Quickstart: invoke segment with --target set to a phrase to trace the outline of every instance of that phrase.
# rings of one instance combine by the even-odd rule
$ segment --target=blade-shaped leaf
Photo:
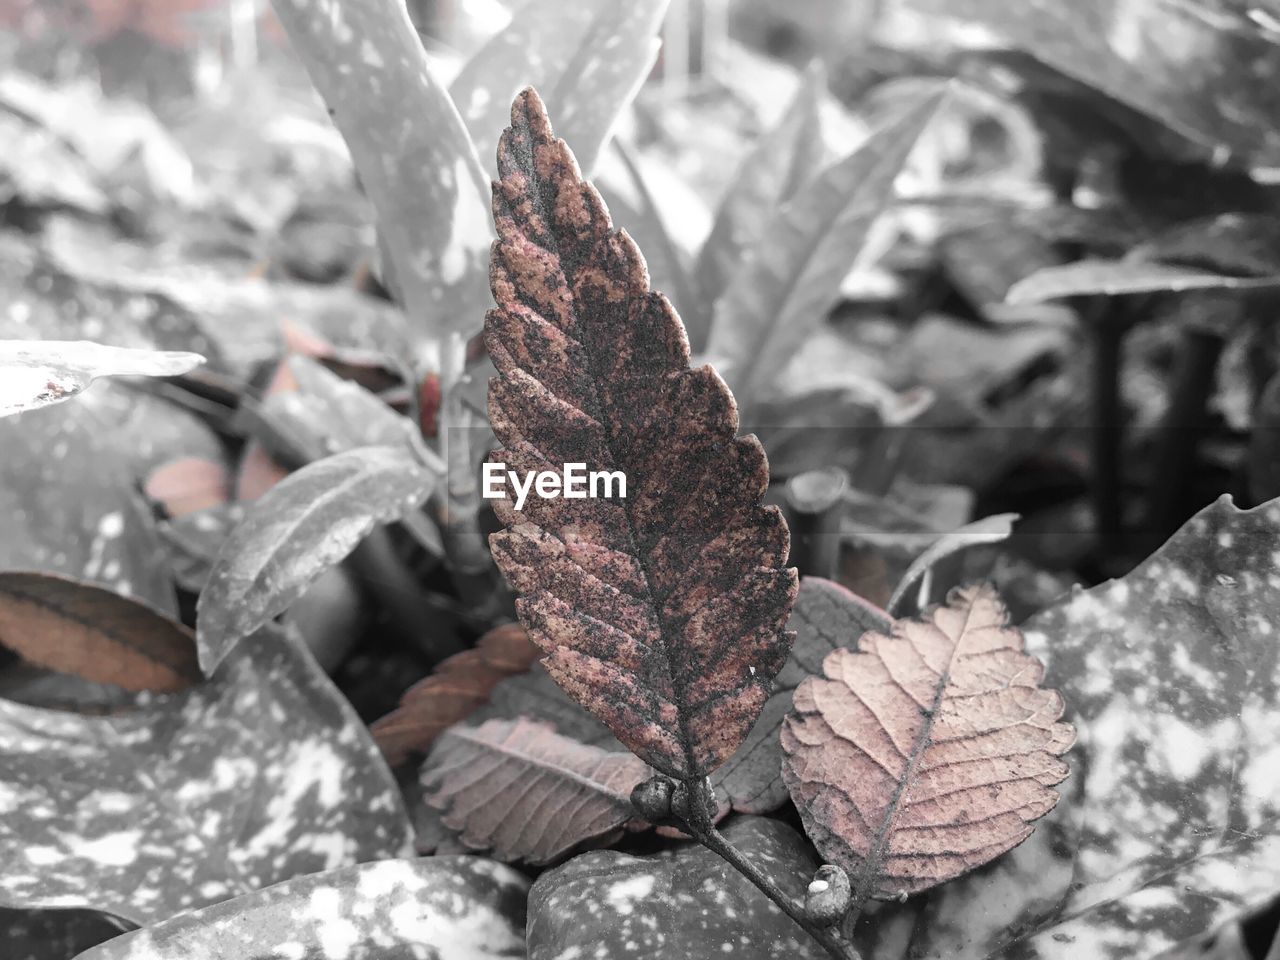
[[[473,56],[450,85],[450,93],[467,124],[483,162],[491,170],[499,135],[508,120],[508,103],[523,86],[535,86],[557,118],[559,132],[573,150],[583,171],[589,176],[619,114],[631,100],[651,68],[659,44],[655,36],[670,0],[638,0],[628,3],[604,0],[564,3],[559,0],[531,0],[516,10],[510,23]]]
[[[643,258],[627,236],[613,231],[599,194],[580,178],[570,149],[553,135],[540,99],[530,89],[517,98],[499,148],[502,179],[494,185],[494,207],[499,236],[492,255],[491,281],[498,308],[486,318],[486,344],[500,375],[490,382],[489,409],[493,430],[505,447],[490,457],[520,471],[582,461],[590,471],[620,471],[626,479],[624,495],[584,499],[531,497],[518,512],[509,499],[493,501],[506,530],[490,537],[495,559],[520,598],[517,608],[532,640],[546,651],[545,668],[572,696],[603,720],[623,743],[656,769],[678,778],[705,776],[736,750],[764,703],[791,644],[784,627],[797,586],[795,571],[784,569],[789,537],[779,511],[760,505],[769,478],[763,450],[753,437],[737,438],[736,405],[713,369],[688,369],[688,346],[680,321],[663,295],[649,291]]]
[[[1214,291],[1263,292],[1280,290],[1280,278],[1253,279],[1225,276],[1191,268],[1141,261],[1083,260],[1061,266],[1042,269],[1018,282],[1008,292],[1006,302],[1014,304],[1035,303],[1076,296],[1118,296],[1169,292],[1174,293],[1202,290]]]
[[[821,134],[820,109],[826,86],[825,70],[812,68],[773,128],[765,133],[746,156],[725,193],[698,259],[695,274],[700,282],[701,301],[697,306],[709,326],[716,299],[727,289],[749,248],[760,241],[777,211],[817,172],[823,161],[824,147]]]
[[[791,710],[794,691],[805,678],[821,675],[823,659],[836,648],[852,648],[866,631],[889,632],[893,621],[881,610],[840,585],[820,578],[804,577],[788,626],[797,635],[789,659],[776,680],[774,690],[743,744],[711,777],[718,798],[729,801],[735,811],[758,814],[769,813],[786,803],[789,794],[781,772],[783,757],[780,732],[784,719]]]
[[[27,662],[99,683],[134,691],[176,692],[200,681],[194,637],[188,628],[140,602],[93,585],[49,574],[5,572],[0,573],[0,643],[21,655]]]
[[[377,524],[396,520],[418,507],[431,491],[436,479],[407,449],[387,447],[364,447],[317,461],[291,475],[253,504],[221,549],[198,603],[198,640],[201,668],[211,673],[238,641],[289,607],[325,571],[346,557]]]
[[[84,341],[46,341],[0,340],[0,417],[61,402],[83,391],[99,376],[175,376],[189,371],[205,361],[200,354],[115,347]]]
[[[901,613],[901,605],[909,590],[929,572],[935,564],[952,555],[976,545],[999,543],[1011,537],[1014,524],[1020,519],[1020,514],[996,514],[979,520],[944,535],[927,548],[915,559],[897,584],[886,608],[889,614],[894,615]]]
[[[528,881],[507,867],[475,857],[439,857],[427,859],[380,861],[298,878],[166,920],[85,951],[75,960],[190,960],[194,957],[223,958],[341,958],[345,960],[389,960],[413,957],[465,957],[469,960],[524,958],[524,913]]]
[[[351,707],[293,638],[275,636],[268,642],[245,644],[209,682],[142,710],[115,716],[91,717],[48,711],[0,700],[0,810],[0,905],[19,907],[87,907],[136,923],[148,923],[296,876],[360,861],[402,854],[409,842],[409,827],[396,784]]]
[[[558,734],[550,727],[521,718],[513,721],[491,720],[477,727],[455,726],[443,734],[424,765],[421,774],[428,804],[444,812],[443,824],[461,833],[461,841],[471,849],[492,849],[494,856],[503,861],[526,860],[537,865],[555,860],[582,842],[602,835],[635,818],[630,799],[631,791],[652,774],[643,761],[629,753],[603,750]]]
[[[371,731],[391,766],[399,766],[415,754],[426,754],[438,735],[450,726],[463,721],[488,700],[493,689],[506,678],[525,673],[541,655],[540,649],[530,641],[520,625],[509,624],[490,631],[480,638],[475,647],[452,656],[441,662],[431,675],[409,688],[401,698],[399,708],[372,724]]]
[[[897,621],[891,635],[864,633],[856,651],[837,649],[823,661],[824,678],[809,678],[795,691],[795,709],[782,727],[783,775],[809,836],[828,861],[846,868],[857,903],[920,892],[978,867],[1022,842],[1059,799],[1053,787],[1069,773],[1060,757],[1075,741],[1072,726],[1059,722],[1064,703],[1058,692],[1038,687],[1044,667],[1024,652],[1021,632],[1007,625],[1004,607],[990,587],[975,587],[954,591],[947,606],[935,608],[924,621]]]
[[[741,261],[715,311],[708,350],[735,393],[752,401],[838,301],[841,283],[856,264],[877,221],[895,201],[894,182],[946,96],[934,94],[874,134],[852,155],[825,170],[777,211]]]

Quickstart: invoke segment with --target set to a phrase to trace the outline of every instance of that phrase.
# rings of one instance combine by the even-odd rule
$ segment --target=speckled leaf
[[[938,111],[945,95],[936,93],[876,132],[854,154],[824,170],[778,209],[743,258],[716,307],[708,350],[735,393],[750,400],[767,387],[810,333],[816,329],[839,299],[841,283],[858,261],[880,216],[895,202],[894,183],[916,145]]]
[[[1170,292],[1175,293],[1202,290],[1211,291],[1258,292],[1262,293],[1280,291],[1280,278],[1253,279],[1225,276],[1185,267],[1133,260],[1112,261],[1098,260],[1082,260],[1067,265],[1045,268],[1018,282],[1008,292],[1006,302],[1013,304],[1035,303],[1070,297],[1099,295],[1116,296]]]
[[[447,728],[468,718],[476,708],[487,702],[494,687],[508,677],[525,673],[541,655],[540,649],[530,641],[522,626],[507,624],[491,630],[478,640],[475,647],[454,655],[441,662],[433,673],[408,689],[401,698],[399,708],[372,724],[371,733],[392,766],[403,764],[413,755],[425,755],[438,735]]]
[[[270,641],[244,644],[207,683],[127,715],[92,717],[48,711],[0,700],[0,905],[29,908],[88,907],[142,925],[306,873],[403,853],[409,843],[409,826],[395,783],[352,709],[292,637],[276,635]]]
[[[492,238],[484,204],[486,178],[464,125],[446,90],[432,76],[423,47],[403,4],[387,5],[379,0],[334,0],[319,7],[307,0],[275,0],[274,9],[348,145],[363,186],[376,209],[382,250],[390,255],[390,285],[399,289],[411,319],[433,334],[470,331],[477,325],[487,302],[484,280],[485,252]]]
[[[115,347],[84,341],[42,341],[0,340],[0,417],[66,400],[83,391],[99,376],[173,376],[187,372],[205,361],[203,357],[193,353],[166,352]]]
[[[605,957],[616,960],[680,957],[701,960],[728,956],[740,960],[819,960],[828,956],[822,948],[737,871],[703,846],[685,844],[651,857],[637,857],[612,851],[587,853],[541,875],[530,892],[527,934],[529,960],[563,960],[570,957]],[[793,830],[780,822],[755,817],[733,820],[722,833],[789,896],[799,900],[816,866],[807,843]]]
[[[812,68],[773,128],[765,132],[743,160],[718,209],[711,230],[699,254],[695,273],[701,285],[699,311],[705,314],[709,325],[715,302],[728,287],[749,249],[759,242],[781,204],[785,203],[817,172],[825,156],[820,124],[820,109],[826,86],[826,72]]]
[[[54,575],[37,573],[0,572],[0,644],[14,651],[30,663],[99,683],[134,691],[177,692],[199,682],[201,676],[197,661],[194,636],[188,628],[134,599],[121,596],[97,586]]]
[[[91,405],[92,395],[81,403],[53,406],[0,420],[0,517],[4,518],[4,536],[0,536],[0,569],[52,572],[99,584],[121,595],[138,597],[164,614],[177,615],[176,597],[153,516],[135,490],[129,464],[130,452],[118,445],[118,435]]]
[[[777,677],[774,691],[741,747],[711,777],[717,796],[730,802],[736,811],[760,814],[773,811],[787,802],[788,792],[781,773],[783,755],[779,733],[785,716],[791,711],[794,690],[805,678],[821,675],[824,657],[837,648],[852,649],[865,631],[889,632],[892,622],[883,611],[838,584],[819,578],[807,577],[801,581],[800,589],[788,626],[797,636],[787,663]]]
[[[493,188],[499,238],[492,253],[491,282],[498,308],[486,318],[486,343],[500,375],[489,382],[489,418],[503,448],[490,456],[515,470],[546,469],[548,464],[583,462],[590,471],[622,471],[626,496],[577,499],[531,497],[518,512],[510,499],[492,501],[506,529],[490,537],[495,560],[521,598],[516,606],[532,640],[547,652],[546,669],[569,694],[603,720],[624,744],[656,769],[680,779],[707,775],[738,747],[765,702],[791,645],[785,624],[797,588],[795,571],[784,569],[789,537],[779,511],[760,505],[769,478],[764,453],[755,437],[737,438],[737,407],[711,368],[689,369],[688,345],[680,321],[663,295],[649,291],[643,258],[627,236],[613,231],[599,194],[580,178],[569,147],[554,137],[539,97],[529,89],[518,96],[499,148],[502,178]]]
[[[937,563],[954,554],[976,545],[1000,543],[1011,536],[1014,523],[1021,518],[1018,514],[998,514],[976,521],[942,536],[922,552],[910,565],[897,584],[887,606],[887,612],[892,615],[898,615],[909,590],[927,574]]]
[[[559,0],[532,0],[516,9],[510,23],[483,46],[462,68],[449,90],[468,127],[483,162],[496,174],[492,161],[512,97],[525,86],[536,86],[558,121],[559,133],[572,148],[584,172],[589,176],[619,114],[629,103],[652,66],[658,47],[656,34],[670,0],[639,0],[627,3],[605,0],[564,3]]]
[[[644,762],[631,754],[592,747],[556,733],[553,728],[521,718],[512,721],[490,720],[477,727],[454,726],[442,734],[420,772],[428,803],[443,813],[443,824],[458,832],[467,848],[492,851],[502,861],[526,860],[537,865],[556,860],[578,845],[613,830],[634,818],[630,791],[653,774]]]
[[[201,667],[209,674],[237,643],[287,608],[327,570],[345,558],[377,523],[390,522],[417,508],[430,493],[436,478],[409,452],[401,448],[365,447],[328,457],[293,473],[254,504],[222,547],[198,605],[198,641]]]
[[[824,677],[806,679],[795,692],[793,711],[782,726],[783,775],[808,834],[828,862],[842,866],[849,874],[856,903],[917,893],[973,870],[1021,843],[1058,801],[1056,786],[1069,772],[1061,757],[1075,740],[1073,728],[1060,721],[1064,699],[1055,691],[1041,688],[1042,664],[1024,652],[1021,632],[1007,625],[1006,611],[992,588],[981,586],[953,591],[947,605],[932,609],[922,621],[896,621],[891,634],[864,633],[855,652],[839,648],[823,660]]]
[[[227,960],[271,957],[283,960],[453,960],[494,960],[525,957],[523,933],[527,880],[500,864],[472,857],[441,857],[415,860],[385,860],[294,879],[132,932],[80,954],[76,960],[190,960],[194,957]]]

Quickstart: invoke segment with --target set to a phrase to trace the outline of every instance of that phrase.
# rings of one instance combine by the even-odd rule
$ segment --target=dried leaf
[[[474,857],[440,857],[414,860],[384,860],[298,878],[166,920],[107,942],[78,956],[75,960],[187,960],[194,957],[244,958],[293,957],[380,960],[415,957],[452,957],[480,960],[524,957],[524,921],[527,880],[507,867]]]
[[[195,638],[188,628],[134,599],[120,596],[97,586],[49,574],[0,572],[0,642],[32,664],[132,691],[178,692],[200,681],[201,676],[196,657]]]
[[[490,383],[489,411],[495,434],[505,446],[490,458],[521,470],[582,461],[589,470],[621,471],[626,479],[626,498],[531,499],[517,512],[509,499],[492,501],[507,530],[490,537],[495,559],[520,598],[517,608],[532,640],[547,652],[545,668],[577,701],[601,718],[622,742],[652,766],[676,778],[706,776],[737,748],[763,705],[792,640],[783,628],[796,590],[795,571],[783,569],[788,546],[787,529],[777,509],[760,506],[768,478],[764,452],[755,438],[735,438],[738,417],[731,396],[711,368],[688,370],[688,341],[666,298],[649,291],[642,256],[625,234],[614,233],[598,193],[580,178],[570,150],[553,136],[541,101],[530,89],[517,98],[499,148],[502,178],[494,187],[494,205],[499,237],[492,254],[491,281],[498,308],[486,318],[486,342],[500,376]]]
[[[939,562],[946,558],[975,545],[999,543],[1011,537],[1014,524],[1020,519],[1020,515],[1011,513],[990,516],[971,523],[944,535],[927,548],[915,559],[897,584],[886,608],[890,615],[901,614],[901,606],[909,590],[919,581]]]
[[[1066,265],[1042,269],[1018,282],[1008,292],[1006,302],[1013,304],[1035,303],[1076,296],[1118,296],[1169,292],[1174,293],[1202,290],[1230,291],[1244,293],[1277,291],[1280,287],[1280,278],[1252,279],[1225,276],[1184,267],[1132,260],[1111,261],[1101,260],[1082,260]]]
[[[143,925],[303,874],[405,853],[411,835],[397,787],[354,712],[294,638],[275,636],[270,641],[245,644],[210,681],[142,710],[116,716],[86,717],[0,701],[0,810],[0,905],[23,908],[86,907]]]
[[[447,728],[466,719],[480,706],[487,702],[494,687],[508,677],[525,673],[541,655],[540,649],[530,641],[524,629],[518,625],[508,624],[494,629],[482,636],[473,648],[454,655],[440,663],[432,674],[408,689],[401,698],[399,708],[371,725],[371,732],[392,767],[399,766],[416,754],[425,755],[438,735]]]
[[[61,402],[83,391],[97,378],[107,376],[173,376],[185,373],[204,362],[204,357],[193,353],[167,352],[106,346],[85,341],[44,341],[0,340],[0,417]]]
[[[699,960],[734,956],[747,960],[822,960],[829,955],[741,874],[703,846],[684,844],[653,856],[637,857],[612,851],[586,853],[542,874],[530,891],[527,933],[529,960],[551,960],[579,956],[599,956],[617,960],[681,957]],[[723,833],[750,861],[793,899],[799,900],[816,866],[809,847],[794,830],[780,822],[747,816],[732,821]]]
[[[779,734],[785,717],[791,711],[794,690],[805,678],[821,675],[823,659],[836,648],[852,648],[865,631],[889,632],[893,621],[881,610],[837,584],[819,578],[804,577],[788,626],[797,635],[789,660],[777,677],[773,692],[741,747],[711,777],[718,798],[729,801],[735,811],[758,814],[770,813],[788,800],[788,792],[781,773],[783,753]]]
[[[844,867],[851,878],[856,903],[921,892],[984,864],[1022,842],[1059,800],[1053,787],[1067,776],[1068,766],[1059,758],[1075,741],[1072,726],[1059,722],[1064,702],[1058,692],[1038,687],[1044,667],[1024,651],[1022,634],[1007,625],[1004,607],[989,586],[954,591],[947,606],[934,609],[925,621],[897,621],[891,635],[868,633],[860,639],[857,652],[836,649],[823,663],[825,677],[806,680],[795,693],[795,710],[782,727],[783,775],[809,835],[828,862]]]
[[[144,485],[144,491],[149,498],[162,506],[169,517],[179,517],[217,507],[227,502],[231,477],[224,463],[197,457],[187,457],[167,463],[151,472]]]
[[[860,258],[876,223],[895,201],[894,183],[916,145],[944,101],[945,93],[931,96],[871,136],[856,152],[822,172],[777,212],[742,261],[716,306],[708,350],[736,395],[754,400],[838,302],[841,283]]]
[[[500,132],[507,121],[507,105],[522,87],[535,86],[558,119],[559,132],[573,150],[585,174],[590,175],[616,121],[650,71],[658,49],[657,33],[670,0],[644,0],[621,4],[611,0],[590,0],[569,4],[556,0],[533,0],[516,9],[509,24],[467,61],[448,91],[465,119],[480,157],[490,169]]]
[[[286,609],[328,569],[346,557],[375,525],[397,519],[414,509],[430,494],[436,479],[411,453],[399,447],[364,447],[317,461],[289,476],[255,503],[222,547],[198,604],[197,634],[201,668],[210,674],[240,640]]]
[[[537,865],[555,860],[584,841],[601,836],[632,820],[631,790],[652,775],[645,763],[629,753],[608,751],[577,742],[540,723],[519,719],[512,721],[490,720],[478,727],[454,726],[442,735],[420,772],[428,803],[443,812],[443,824],[460,833],[462,842],[471,849],[491,849],[499,861],[526,860]]]

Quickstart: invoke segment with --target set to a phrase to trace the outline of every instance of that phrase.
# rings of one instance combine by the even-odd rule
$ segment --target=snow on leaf
[[[293,637],[274,636],[271,641],[244,644],[207,683],[129,714],[95,717],[59,713],[0,700],[0,811],[0,905],[21,908],[85,907],[143,925],[299,875],[404,853],[411,833],[397,786],[352,709]]]
[[[518,96],[498,150],[502,178],[493,186],[498,238],[492,253],[491,282],[498,308],[486,317],[486,342],[500,375],[489,382],[489,417],[503,448],[490,456],[514,470],[546,469],[548,464],[583,462],[589,471],[621,471],[626,495],[582,499],[530,497],[519,512],[510,499],[492,501],[507,530],[491,535],[493,557],[520,598],[517,608],[532,640],[548,653],[543,665],[571,696],[602,719],[623,743],[656,769],[680,779],[705,776],[736,750],[763,706],[791,645],[784,627],[796,589],[796,572],[784,568],[789,536],[779,511],[760,505],[769,478],[763,450],[754,437],[736,438],[737,416],[732,397],[711,368],[689,369],[688,345],[680,321],[663,295],[649,291],[643,257],[625,234],[614,232],[599,194],[581,179],[569,148],[554,136],[538,95],[529,89]]]
[[[326,571],[346,557],[375,525],[397,519],[412,511],[430,494],[436,479],[409,451],[397,447],[362,447],[317,461],[290,475],[253,504],[222,547],[198,604],[197,632],[201,665],[207,674],[217,667],[230,650],[243,638],[286,609]]]
[[[451,856],[412,860],[384,860],[293,879],[160,922],[83,952],[75,960],[189,960],[193,957],[270,958],[285,960],[387,960],[394,958],[433,957],[484,960],[524,957],[524,912],[528,881],[505,866],[479,858]]]
[[[503,861],[526,860],[537,865],[555,860],[579,844],[612,831],[635,817],[630,798],[632,789],[652,775],[648,766],[630,753],[600,749],[556,733],[551,727],[521,718],[513,721],[489,720],[478,727],[454,726],[441,736],[420,772],[428,803],[443,812],[443,824],[460,833],[463,844],[475,850],[492,849],[495,857]]]
[[[46,341],[0,340],[0,417],[64,401],[83,391],[97,378],[107,376],[173,376],[185,373],[204,362],[200,354],[115,347],[84,341]]]
[[[923,621],[896,621],[891,634],[864,633],[856,652],[842,648],[829,654],[823,664],[824,677],[805,680],[796,691],[793,711],[782,727],[783,775],[807,832],[826,859],[849,872],[856,903],[917,893],[971,871],[1021,843],[1059,800],[1053,787],[1068,775],[1068,767],[1060,758],[1076,738],[1070,725],[1059,722],[1064,702],[1058,692],[1041,688],[1042,664],[1024,652],[1022,634],[1006,623],[1006,612],[992,588],[979,586],[953,591],[948,605],[933,609]]]
[[[0,571],[0,644],[18,653],[30,663],[99,683],[134,691],[177,692],[202,679],[195,654],[195,638],[189,629],[143,603],[86,583],[49,574]]]

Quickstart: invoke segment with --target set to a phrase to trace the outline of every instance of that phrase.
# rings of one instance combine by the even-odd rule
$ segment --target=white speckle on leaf
[[[634,909],[635,903],[649,897],[652,893],[656,878],[651,874],[640,874],[611,885],[603,897],[620,916],[630,914]]]
[[[78,847],[79,855],[108,866],[122,867],[130,865],[136,861],[142,836],[141,830],[115,832],[92,840],[81,842]]]

